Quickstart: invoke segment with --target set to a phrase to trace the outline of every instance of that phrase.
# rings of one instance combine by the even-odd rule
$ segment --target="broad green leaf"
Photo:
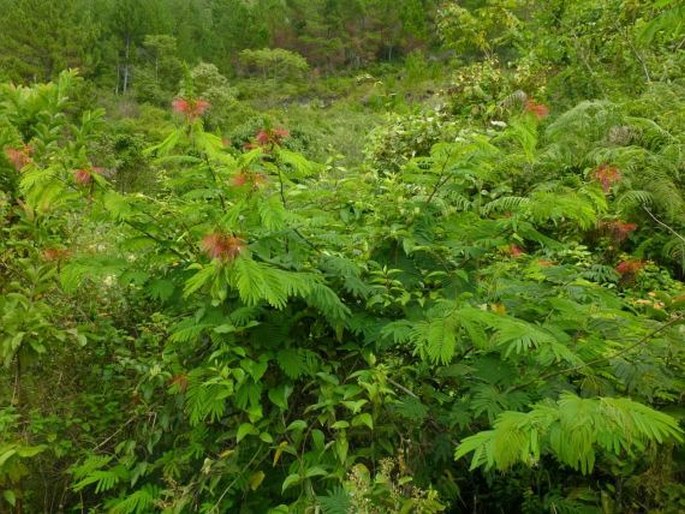
[[[16,504],[16,495],[13,490],[9,489],[6,489],[3,493],[3,497],[10,505],[14,507]]]
[[[282,485],[282,492],[283,492],[294,485],[298,484],[302,481],[303,477],[301,475],[297,474],[291,474],[287,476]]]
[[[242,423],[239,427],[237,431],[236,438],[236,442],[240,443],[239,442],[249,435],[255,435],[259,433],[256,427],[250,423]]]
[[[260,486],[264,479],[266,475],[263,471],[257,471],[250,476],[248,480],[249,486],[252,491],[255,491]]]
[[[358,415],[353,418],[351,424],[353,427],[360,426],[364,425],[373,430],[373,419],[370,413],[363,413]]]
[[[291,422],[286,429],[286,431],[295,431],[300,432],[304,431],[307,427],[307,423],[303,420],[296,420],[292,422]]]

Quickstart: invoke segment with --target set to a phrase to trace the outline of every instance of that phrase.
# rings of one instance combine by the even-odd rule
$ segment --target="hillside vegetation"
[[[0,410],[0,513],[87,513],[396,514],[409,513],[682,513],[685,509],[685,6],[677,0],[460,0],[60,0],[0,0]]]

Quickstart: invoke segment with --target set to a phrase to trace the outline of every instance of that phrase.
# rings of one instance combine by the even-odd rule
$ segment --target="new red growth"
[[[245,241],[237,237],[220,233],[211,233],[204,237],[201,244],[204,251],[211,259],[217,259],[223,261],[231,261],[238,257],[246,247]]]
[[[187,375],[183,373],[180,373],[173,376],[169,381],[169,386],[176,386],[180,392],[185,392],[188,386],[189,379]]]
[[[237,187],[241,187],[245,185],[249,182],[249,174],[245,172],[241,172],[232,177],[231,181],[232,185]]]
[[[525,252],[518,246],[514,244],[510,245],[508,249],[508,253],[515,258],[525,254]]]
[[[64,260],[68,257],[70,252],[66,249],[53,247],[49,247],[44,249],[41,253],[42,259],[47,262],[59,262]]]
[[[619,170],[615,166],[605,165],[601,165],[593,171],[593,176],[601,185],[605,193],[609,192],[612,185],[621,180],[622,176]]]
[[[251,172],[246,170],[239,171],[239,173],[232,177],[231,182],[233,186],[238,187],[242,187],[248,185],[253,189],[257,189],[267,183],[267,178],[264,174],[260,173]]]
[[[5,155],[12,164],[17,171],[21,170],[24,167],[31,162],[31,158],[32,148],[28,145],[24,145],[19,148],[13,148],[11,147],[4,150]]]
[[[624,277],[635,274],[645,266],[645,262],[640,260],[630,259],[629,260],[621,261],[615,268],[618,273]]]
[[[608,234],[617,242],[622,242],[633,232],[639,227],[634,223],[626,223],[619,220],[611,221],[601,222],[600,227],[604,232]]]

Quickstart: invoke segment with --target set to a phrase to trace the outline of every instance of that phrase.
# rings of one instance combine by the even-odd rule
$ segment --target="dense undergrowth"
[[[678,2],[583,2],[566,8],[554,1],[535,9],[527,2],[448,2],[431,17],[446,49],[461,55],[461,62],[438,66],[423,53],[406,51],[404,61],[319,78],[306,76],[304,63],[288,53],[285,68],[263,64],[270,51],[243,54],[242,75],[229,80],[213,65],[167,65],[174,80],[142,81],[134,95],[110,96],[71,70],[47,84],[0,86],[0,332],[0,492],[0,512],[240,513],[631,512],[677,513],[685,508],[683,428],[685,377],[685,254],[683,33]]]

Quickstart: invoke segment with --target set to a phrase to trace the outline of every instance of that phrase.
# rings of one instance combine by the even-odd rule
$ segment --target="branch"
[[[674,229],[665,223],[660,220],[644,205],[642,205],[643,210],[657,223],[669,231],[682,241],[685,242],[685,237],[684,237]]]
[[[261,443],[260,445],[250,460],[236,476],[234,480],[230,482],[218,499],[210,511],[211,512],[219,512],[218,508],[221,503],[223,499],[237,482],[249,469],[252,464],[256,459],[261,451],[263,446]],[[265,453],[257,464],[258,465],[263,461],[268,452]]]
[[[404,386],[400,384],[394,380],[388,377],[386,377],[387,381],[392,385],[396,387],[411,397],[416,398],[414,399],[419,399],[419,397],[413,392]]]
[[[532,380],[522,384],[510,387],[505,394],[521,389],[541,380],[543,381],[564,374],[571,373],[596,364],[613,359],[631,351],[639,346],[644,344],[650,340],[655,336],[668,328],[685,319],[685,313],[682,313],[647,334],[633,344],[626,347],[607,356],[600,357],[585,363],[558,371],[550,372],[542,375]]]
[[[435,185],[432,191],[426,201],[426,205],[430,204],[433,198],[441,187],[449,180],[450,176],[448,174],[446,177],[444,176],[447,165],[451,156],[451,153],[445,160],[439,174]]]
[[[216,187],[219,188],[219,183],[216,173],[213,168],[210,161],[208,156],[205,153],[205,162],[210,175],[213,180]],[[222,189],[219,189],[219,198],[224,214],[227,210],[226,205]]]
[[[161,246],[166,248],[178,257],[183,261],[186,261],[186,256],[185,256],[177,250],[168,244],[168,242],[161,239],[155,236],[148,231],[140,227],[128,220],[123,220],[124,223],[156,242]]]
[[[577,35],[573,35],[574,46],[577,53],[580,59],[589,72],[590,76],[594,78],[596,74],[589,62],[586,55],[582,52],[582,46],[579,40]]]
[[[650,74],[645,62],[642,56],[638,50],[635,46],[632,40],[628,34],[626,29],[620,27],[618,23],[615,23],[615,28],[621,33],[624,38],[630,49],[633,53],[641,66],[647,82],[651,82]]]
[[[95,452],[96,451],[107,443],[120,433],[129,425],[139,417],[138,416],[131,417],[127,422],[123,424],[113,433],[92,449],[91,452]]]
[[[292,228],[293,232],[299,236],[304,242],[314,250],[317,252],[321,253],[321,249],[313,242],[307,237],[300,232],[298,228]]]

